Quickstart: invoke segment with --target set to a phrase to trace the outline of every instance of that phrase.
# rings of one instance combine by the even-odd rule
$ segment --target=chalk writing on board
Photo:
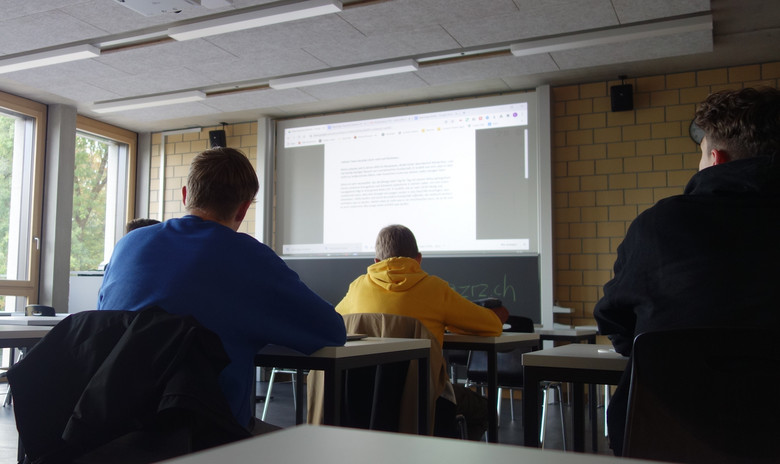
[[[493,297],[502,299],[504,301],[509,301],[514,302],[517,300],[516,293],[514,286],[508,282],[507,274],[503,274],[503,282],[495,283],[474,283],[472,284],[450,283],[450,287],[466,298],[471,300],[476,299]]]

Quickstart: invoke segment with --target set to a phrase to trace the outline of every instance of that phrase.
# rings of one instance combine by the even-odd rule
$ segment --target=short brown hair
[[[128,233],[136,229],[143,227],[160,223],[160,221],[155,219],[147,218],[137,218],[132,220],[126,224],[126,232]]]
[[[376,240],[375,249],[375,255],[378,260],[384,260],[393,257],[401,257],[416,258],[419,254],[417,243],[414,234],[406,227],[402,225],[389,225],[380,230]]]
[[[726,151],[732,160],[761,156],[772,156],[780,151],[780,90],[768,87],[721,91],[712,94],[702,103],[696,112],[694,122],[704,131],[711,148]]]
[[[185,206],[187,210],[199,210],[207,212],[219,220],[230,220],[233,215],[242,203],[253,200],[259,189],[259,183],[253,167],[245,155],[236,149],[220,147],[207,150],[197,155],[191,163],[186,185],[187,189],[186,202]]]

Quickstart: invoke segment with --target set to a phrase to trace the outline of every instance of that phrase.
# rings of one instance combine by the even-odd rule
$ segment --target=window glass
[[[116,242],[124,235],[126,222],[133,217],[132,207],[134,170],[134,155],[136,134],[110,125],[79,116],[77,123],[74,172],[70,267],[71,275],[101,271],[109,260]]]
[[[110,153],[117,154],[116,143],[105,141],[79,133],[76,138],[73,203],[70,266],[71,271],[88,270],[98,270],[105,257],[106,218],[107,200],[107,181],[109,158]]]
[[[37,298],[40,239],[41,186],[43,151],[43,127],[45,119],[45,106],[31,101],[0,92],[0,311],[22,311],[30,298]]]

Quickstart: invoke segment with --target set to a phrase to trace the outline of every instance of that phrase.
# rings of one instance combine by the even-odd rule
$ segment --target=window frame
[[[123,218],[115,218],[114,236],[113,245],[125,234],[125,224],[135,217],[136,173],[137,169],[136,164],[137,156],[138,134],[134,132],[77,114],[76,127],[77,134],[84,133],[98,138],[107,139],[127,146],[126,173],[126,186],[124,206],[125,213]],[[109,221],[108,210],[106,220]]]
[[[39,295],[40,277],[40,264],[42,217],[43,205],[43,187],[47,126],[47,106],[28,99],[3,92],[0,92],[0,108],[23,115],[32,119],[34,128],[32,154],[32,176],[30,214],[30,234],[28,272],[27,280],[0,280],[0,295],[26,297],[29,304],[37,303]]]

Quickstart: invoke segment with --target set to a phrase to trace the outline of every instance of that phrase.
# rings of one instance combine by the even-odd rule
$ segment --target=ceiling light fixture
[[[563,36],[518,43],[511,46],[511,53],[518,57],[595,46],[683,33],[709,29],[713,27],[711,14],[704,15],[666,21],[619,27],[589,32],[571,34]]]
[[[6,73],[51,65],[96,57],[100,55],[100,49],[88,44],[77,46],[28,54],[21,56],[0,59],[0,73]]]
[[[206,93],[199,91],[187,91],[181,92],[157,95],[153,96],[95,103],[91,109],[96,113],[107,113],[169,105],[190,102],[201,101],[206,98]]]
[[[342,11],[342,2],[335,0],[308,0],[301,2],[271,7],[246,13],[241,13],[169,28],[167,32],[168,36],[176,40],[181,41],[205,37],[291,21],[338,12]]]
[[[348,68],[330,71],[326,71],[282,78],[272,79],[268,82],[270,87],[277,90],[332,83],[394,74],[408,72],[413,72],[418,70],[418,65],[415,60],[410,59],[406,60]]]

